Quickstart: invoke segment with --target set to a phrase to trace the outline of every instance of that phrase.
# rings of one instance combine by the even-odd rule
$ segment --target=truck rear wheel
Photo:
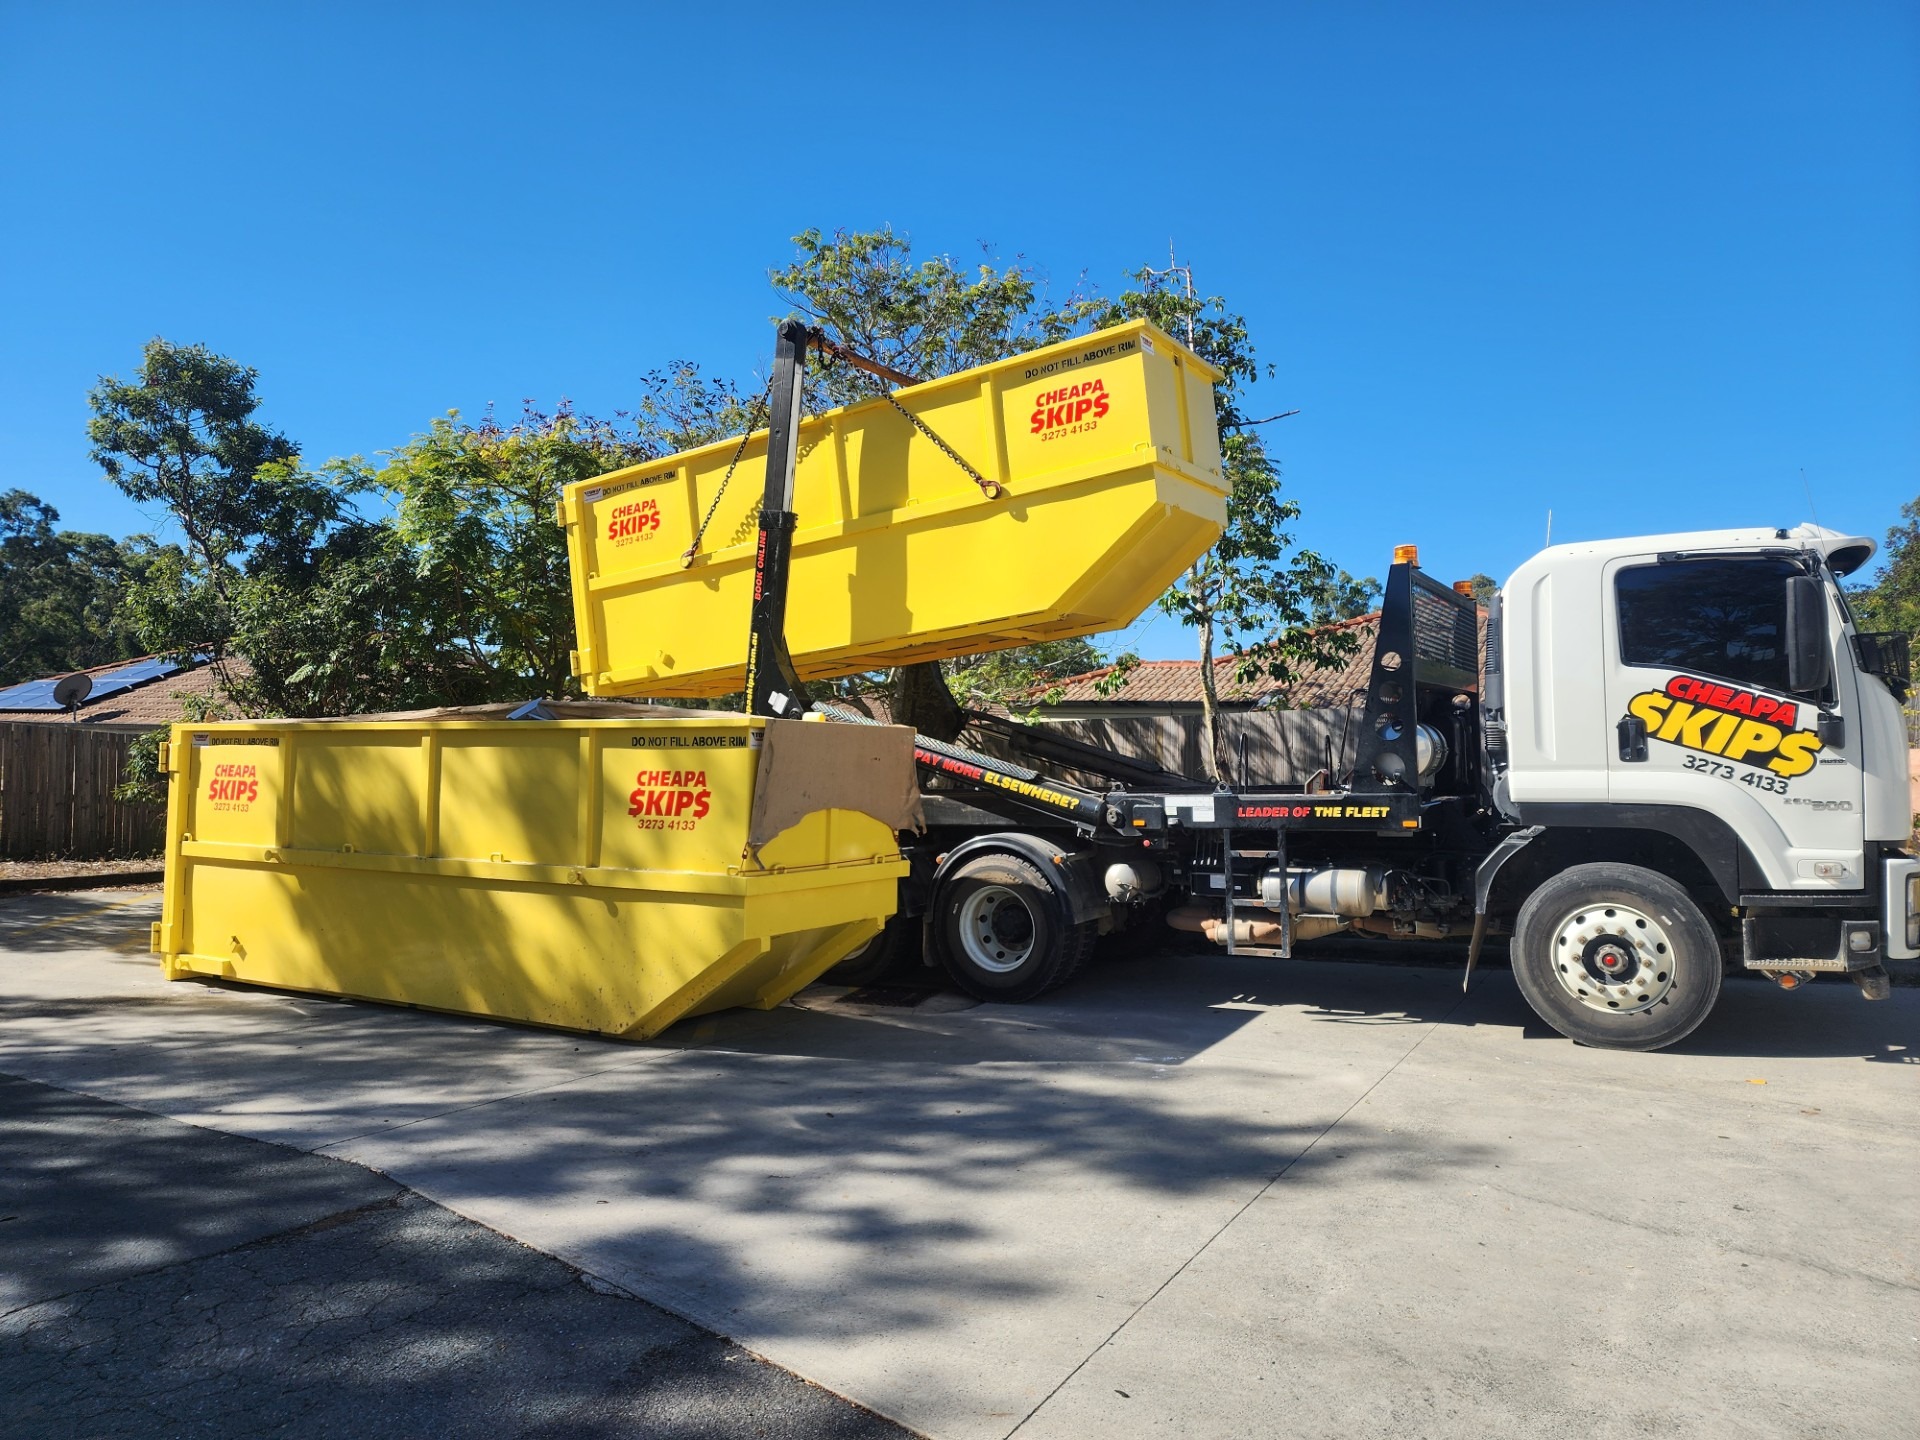
[[[948,975],[960,989],[980,1000],[1015,1002],[1029,1000],[1069,980],[1086,958],[1097,935],[1094,924],[1075,924],[1067,895],[1042,869],[1015,855],[989,852],[969,859],[944,880],[934,898],[931,927],[936,953]]]
[[[1696,903],[1676,882],[1654,871],[1620,863],[1594,863],[1569,868],[1534,890],[1520,911],[1512,943],[1512,968],[1522,993],[1537,1014],[1564,1037],[1598,1048],[1653,1051],[1678,1042],[1703,1022],[1718,998],[1723,968],[1719,941]]]

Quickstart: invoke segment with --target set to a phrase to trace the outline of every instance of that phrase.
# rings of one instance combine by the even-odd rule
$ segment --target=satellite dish
[[[66,710],[75,711],[92,691],[92,678],[87,674],[82,672],[68,675],[55,684],[53,697],[57,705]]]

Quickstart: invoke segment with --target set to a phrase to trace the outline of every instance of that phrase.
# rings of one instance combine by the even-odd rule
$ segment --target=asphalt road
[[[581,1437],[816,1437],[820,1440],[880,1440],[907,1432],[678,1318],[440,1207],[363,1167],[218,1133],[43,1085],[0,1076],[0,1432],[10,1440],[89,1440],[93,1437],[477,1437]]]
[[[138,893],[0,900],[0,1071],[389,1176],[453,1214],[609,1282],[818,1385],[937,1440],[1886,1440],[1920,1433],[1920,993],[1863,1002],[1851,985],[1829,980],[1789,996],[1759,982],[1730,983],[1714,1016],[1683,1044],[1652,1055],[1581,1049],[1539,1025],[1505,972],[1166,953],[1100,958],[1080,980],[1031,1005],[864,1005],[819,989],[770,1012],[725,1012],[628,1044],[224,984],[162,981],[145,940],[157,897]],[[463,1324],[436,1320],[359,1351],[329,1311],[318,1356],[425,1357],[420,1382],[458,1417],[466,1391],[435,1368],[456,1365]],[[474,1365],[505,1415],[539,1372],[595,1374],[618,1387],[651,1383],[645,1330],[581,1372]],[[150,1375],[182,1373],[211,1322],[185,1300],[121,1334],[151,1353]],[[155,1210],[182,1245],[227,1208],[190,1191]],[[312,1199],[311,1216],[362,1215],[408,1229],[415,1211],[361,1209],[357,1194]],[[313,1223],[292,1208],[261,1236]]]

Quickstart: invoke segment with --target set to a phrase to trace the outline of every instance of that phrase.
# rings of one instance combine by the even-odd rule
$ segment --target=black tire
[[[1176,948],[1176,941],[1180,934],[1165,923],[1168,906],[1164,899],[1154,898],[1141,903],[1124,916],[1124,928],[1118,928],[1100,937],[1095,953],[1099,959],[1121,961],[1152,957]],[[1207,949],[1216,948],[1208,942]]]
[[[1540,1018],[1565,1037],[1595,1048],[1649,1051],[1673,1045],[1704,1022],[1718,998],[1723,970],[1720,940],[1694,900],[1672,879],[1648,869],[1619,863],[1593,863],[1573,867],[1549,879],[1531,894],[1520,911],[1511,945],[1512,968],[1523,995]]]
[[[839,962],[821,977],[821,983],[858,987],[879,984],[889,980],[913,978],[923,968],[921,950],[922,925],[919,917],[906,917],[896,914],[887,921],[881,932]]]
[[[943,880],[934,897],[930,919],[934,952],[955,986],[982,1001],[1018,1002],[1030,1000],[1064,983],[1078,971],[1094,947],[1096,925],[1074,923],[1067,896],[1045,873],[1028,861],[1013,854],[989,853],[968,859]]]

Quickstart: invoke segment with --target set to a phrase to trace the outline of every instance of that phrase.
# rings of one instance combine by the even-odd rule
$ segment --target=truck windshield
[[[1623,568],[1616,580],[1621,660],[1626,665],[1689,672],[1729,681],[1742,686],[1786,693],[1788,673],[1784,636],[1786,625],[1786,577],[1806,573],[1800,561],[1778,556],[1713,557]]]

